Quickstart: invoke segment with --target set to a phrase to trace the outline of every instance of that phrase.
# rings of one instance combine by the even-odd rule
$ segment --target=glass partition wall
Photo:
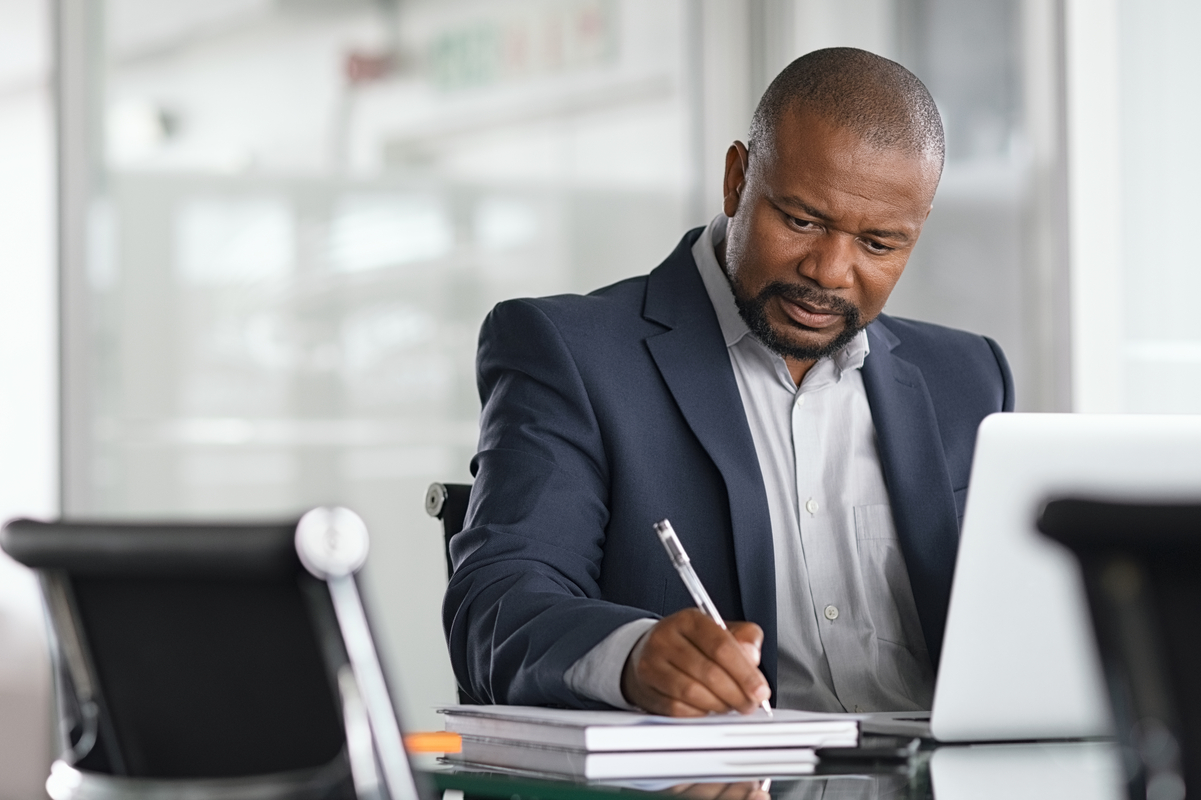
[[[868,47],[907,64],[928,82],[947,120],[950,159],[929,227],[888,311],[975,329],[997,337],[1015,362],[1025,408],[1066,408],[1059,332],[1061,242],[1050,208],[1060,190],[1057,115],[1056,9],[1052,0],[794,0],[378,0],[59,0],[64,510],[69,516],[245,518],[293,514],[318,503],[343,503],[363,514],[373,535],[366,584],[392,670],[412,724],[439,726],[430,709],[455,698],[439,620],[444,574],[438,525],[424,516],[421,497],[431,480],[468,481],[479,416],[473,367],[477,328],[492,305],[507,297],[585,291],[653,268],[685,231],[718,211],[723,150],[744,134],[754,100],[781,65],[812,48],[843,43]]]

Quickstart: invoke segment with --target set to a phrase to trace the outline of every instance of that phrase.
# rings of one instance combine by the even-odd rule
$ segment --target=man
[[[690,231],[673,254],[648,276],[628,280],[587,295],[511,301],[494,308],[481,330],[478,370],[483,409],[474,485],[465,528],[451,543],[455,569],[444,604],[444,622],[456,675],[464,690],[479,702],[637,708],[676,716],[752,710],[769,695],[778,706],[826,711],[929,709],[977,425],[989,413],[1013,408],[1012,378],[999,347],[984,337],[880,315],[923,228],[941,172],[945,142],[937,109],[922,83],[900,65],[863,51],[836,47],[795,60],[771,85],[755,111],[748,145],[736,141],[726,154],[723,212],[706,229]],[[661,518],[669,518],[724,618],[745,621],[725,632],[696,610],[651,528]]]

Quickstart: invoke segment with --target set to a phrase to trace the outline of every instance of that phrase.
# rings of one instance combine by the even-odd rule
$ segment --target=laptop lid
[[[1130,501],[1196,501],[1201,497],[1201,417],[1120,415],[998,414],[986,418],[979,430],[931,722],[933,736],[942,741],[1002,741],[1112,735],[1113,728],[1078,564],[1066,549],[1038,534],[1036,524],[1042,505],[1051,497],[1071,496]]]

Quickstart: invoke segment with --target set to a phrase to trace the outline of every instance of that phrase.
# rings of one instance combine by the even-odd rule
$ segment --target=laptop
[[[985,419],[979,429],[938,677],[928,730],[911,715],[881,714],[880,731],[900,732],[901,723],[911,722],[910,732],[945,742],[974,742],[1088,738],[1113,735],[1113,724],[1078,563],[1067,549],[1038,534],[1035,523],[1046,500],[1066,496],[1129,501],[1201,501],[1201,416],[1080,415],[1070,414],[995,414]]]

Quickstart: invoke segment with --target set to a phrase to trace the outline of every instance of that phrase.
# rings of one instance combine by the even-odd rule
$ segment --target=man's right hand
[[[696,716],[733,711],[750,713],[770,696],[770,688],[758,667],[764,634],[757,624],[746,622],[729,623],[729,630],[724,630],[698,609],[686,609],[660,620],[643,636],[627,658],[621,677],[621,689],[627,701],[649,712],[672,716]]]

